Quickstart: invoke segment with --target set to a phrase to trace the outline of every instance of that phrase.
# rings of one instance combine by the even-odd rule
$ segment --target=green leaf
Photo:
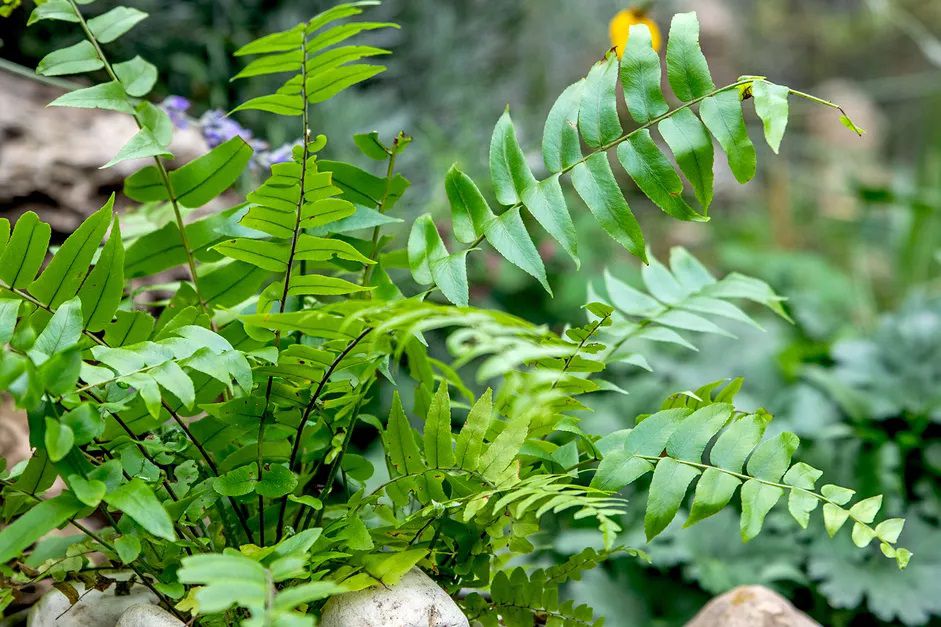
[[[423,434],[425,456],[430,468],[448,468],[454,466],[454,451],[452,447],[451,430],[451,409],[447,383],[442,381],[429,406]]]
[[[688,527],[702,520],[719,512],[729,503],[741,481],[737,478],[716,468],[708,468],[703,473],[697,485],[689,515],[683,526]]]
[[[736,90],[726,90],[703,100],[700,104],[699,113],[704,124],[719,143],[726,155],[730,169],[738,182],[744,184],[754,177],[756,170],[756,156],[755,149],[748,135],[743,115],[741,101]]]
[[[682,421],[666,443],[666,451],[672,457],[699,463],[707,445],[712,438],[728,421],[734,408],[729,404],[717,403],[702,408],[694,412]]]
[[[372,289],[340,278],[318,274],[302,275],[295,274],[291,278],[288,295],[341,295],[365,291]],[[443,287],[442,292],[447,294]]]
[[[386,453],[393,468],[401,475],[407,475],[420,473],[426,469],[415,438],[415,434],[404,412],[398,392],[394,392],[391,410],[386,428],[382,435],[383,442]]]
[[[111,507],[123,512],[143,528],[153,535],[171,542],[176,540],[172,522],[166,511],[149,486],[143,480],[135,478],[106,494],[104,500]]]
[[[860,501],[854,504],[849,510],[854,519],[866,523],[872,523],[881,506],[883,498],[881,494]]]
[[[551,173],[557,173],[564,169],[572,166],[582,158],[580,140],[577,129],[579,106],[581,101],[584,80],[580,80],[566,88],[557,99],[550,111],[545,123],[542,146],[543,157],[546,168]]]
[[[372,22],[358,21],[339,25],[318,33],[306,43],[306,52],[310,54],[329,47],[346,40],[360,33],[365,31],[389,28],[399,28],[397,24],[385,22]],[[307,32],[310,33],[314,30],[309,26]]]
[[[462,428],[457,437],[455,458],[458,466],[466,470],[476,470],[478,466],[480,455],[484,445],[484,438],[490,426],[493,416],[492,390],[488,388],[473,405]]]
[[[103,432],[104,428],[104,422],[95,406],[90,403],[82,403],[82,404],[66,413],[61,418],[61,422],[64,426],[68,426],[74,434],[74,440],[76,445],[84,445],[91,442]]]
[[[105,205],[86,219],[66,240],[56,253],[43,272],[29,287],[30,293],[43,303],[53,308],[76,295],[85,278],[92,260],[106,231],[112,222],[114,198],[113,194]]]
[[[257,483],[257,463],[252,463],[232,470],[220,476],[213,479],[212,484],[214,490],[221,495],[230,497],[241,496],[248,494],[255,490]]]
[[[81,502],[90,507],[97,507],[104,497],[107,491],[107,487],[105,483],[99,480],[93,479],[86,479],[78,475],[73,474],[68,477],[67,483],[75,495]]]
[[[537,249],[526,229],[520,214],[520,207],[513,207],[492,218],[483,226],[483,233],[488,242],[506,259],[538,280],[545,290],[551,295],[552,291],[549,286],[544,265]]]
[[[87,25],[95,39],[100,43],[109,43],[117,39],[147,17],[147,13],[128,7],[118,6],[103,14],[88,20]]]
[[[646,262],[646,250],[643,235],[638,223],[619,188],[609,164],[607,154],[600,152],[592,155],[573,169],[571,174],[573,184],[579,195],[606,232],[632,254]]]
[[[699,22],[694,12],[676,14],[671,21],[666,57],[668,80],[672,89],[677,97],[685,102],[707,95],[716,88],[710,74],[707,62],[700,48],[699,41]]]
[[[140,554],[142,549],[141,543],[138,537],[133,535],[122,535],[114,540],[114,546],[121,561],[127,564],[133,564]]]
[[[236,75],[232,80],[257,76],[288,72],[297,73],[301,71],[304,54],[299,44],[295,49],[280,53],[267,55],[259,58],[251,62]]]
[[[622,132],[617,109],[616,89],[618,70],[618,60],[614,51],[609,51],[604,59],[593,66],[585,79],[578,115],[578,129],[587,145],[595,149],[610,144],[619,138]]]
[[[849,511],[831,503],[824,503],[823,508],[824,522],[826,530],[829,536],[832,537],[838,532],[849,516]]]
[[[353,246],[340,239],[316,237],[302,232],[298,239],[295,251],[295,260],[328,261],[335,258],[371,265],[375,262],[362,254]]]
[[[102,168],[108,168],[127,160],[159,156],[164,157],[171,157],[172,155],[158,139],[150,129],[144,128],[138,131],[119,151],[112,159],[105,164]]]
[[[142,97],[147,95],[153,87],[158,77],[157,67],[139,56],[133,58],[124,62],[114,64],[113,69],[128,95],[135,97]]]
[[[748,456],[761,440],[766,426],[766,421],[757,415],[749,415],[736,420],[723,431],[713,446],[709,454],[711,462],[718,467],[735,472],[740,472],[745,461]]]
[[[83,40],[77,44],[52,52],[39,61],[36,69],[37,73],[46,76],[56,76],[83,73],[101,69],[104,65],[91,42]]]
[[[47,0],[47,1],[37,5],[31,14],[27,22],[27,26],[32,26],[35,22],[43,20],[55,20],[76,23],[80,20],[73,7],[67,0]]]
[[[772,438],[763,442],[757,446],[748,461],[747,468],[748,474],[767,481],[778,482],[790,465],[791,458],[799,443],[799,439],[794,433],[784,432]]]
[[[223,241],[213,246],[212,249],[230,258],[246,262],[271,272],[284,273],[287,269],[287,265],[290,249],[281,242],[260,240],[245,238],[238,238]]]
[[[763,80],[759,80],[752,83],[751,91],[755,102],[755,111],[763,123],[765,139],[773,151],[777,154],[787,125],[789,109],[788,104],[789,89],[785,86],[774,84]]]
[[[292,493],[298,484],[297,476],[285,466],[278,464],[271,464],[270,467],[263,472],[261,480],[255,485],[255,492],[261,496],[272,498],[278,498]]]
[[[46,417],[45,420],[45,432],[44,441],[48,455],[51,461],[56,462],[61,460],[67,455],[74,445],[74,434],[68,426],[61,424],[56,420]]]
[[[36,503],[27,512],[5,527],[0,532],[0,563],[5,563],[21,555],[24,550],[49,532],[64,524],[81,510],[86,507],[70,493],[66,492],[54,498]]]
[[[707,218],[693,210],[682,197],[683,183],[669,162],[656,145],[647,129],[640,129],[617,147],[617,155],[621,164],[643,193],[664,212],[679,220],[705,221]]]
[[[389,157],[389,151],[380,141],[378,131],[370,131],[372,132],[354,134],[353,138],[355,144],[365,156],[378,161],[386,161]]]
[[[576,263],[577,268],[580,264],[577,251],[577,241],[575,228],[565,200],[559,180],[559,173],[532,185],[522,192],[522,202],[528,211],[537,221],[562,247]]]
[[[684,498],[689,485],[700,473],[697,469],[669,458],[663,458],[658,462],[650,485],[647,505],[644,521],[645,534],[648,541],[660,534],[674,518]]]
[[[0,278],[7,286],[21,289],[29,285],[35,277],[45,257],[51,233],[50,225],[40,221],[38,215],[28,210],[17,220],[11,236],[0,258]]]
[[[477,186],[471,178],[452,165],[447,174],[445,181],[445,189],[451,207],[452,217],[452,225],[456,239],[463,243],[472,243],[483,234],[484,226],[494,217],[489,205]]]
[[[192,161],[170,173],[170,179],[178,202],[185,207],[195,208],[204,205],[230,187],[239,177],[247,165],[253,153],[252,148],[240,137],[236,136],[213,149],[208,153]]]
[[[742,509],[740,528],[742,539],[746,542],[758,535],[767,514],[783,495],[784,490],[778,487],[765,484],[755,479],[749,479],[742,487],[741,491]]]
[[[865,134],[866,130],[858,126],[845,114],[841,114],[839,118],[840,122],[846,127],[854,132],[861,137]]]
[[[826,484],[821,489],[821,494],[838,505],[843,505],[849,502],[852,497],[855,493],[855,491],[850,489],[831,484]]]
[[[391,553],[381,553],[366,555],[363,559],[365,569],[368,574],[381,582],[386,586],[390,586],[396,583],[420,561],[427,555],[427,549],[410,549]]]
[[[632,118],[639,124],[645,124],[668,112],[669,108],[661,92],[661,64],[659,55],[652,47],[650,30],[645,24],[635,24],[630,27],[629,35],[620,68],[620,81],[623,89],[628,110]]]
[[[465,306],[468,301],[469,289],[467,281],[464,257],[466,250],[450,256],[430,215],[426,214],[417,219],[413,224],[410,234],[407,247],[409,266],[414,279],[421,284],[435,283],[452,303]]]
[[[658,129],[673,153],[680,168],[690,182],[701,205],[706,209],[711,204],[713,193],[713,173],[714,153],[712,141],[702,123],[690,109],[681,109],[659,123]]]
[[[101,331],[111,321],[123,297],[124,283],[124,258],[125,254],[118,220],[115,215],[111,229],[111,234],[94,267],[82,284],[78,294],[82,304],[84,327],[91,331]]]
[[[0,299],[0,345],[4,345],[10,342],[14,334],[18,317],[19,311],[22,301],[18,299]]]
[[[536,181],[531,172],[517,140],[514,127],[507,109],[496,123],[491,139],[489,159],[491,177],[494,190],[497,199],[500,204],[509,206],[521,202],[521,195],[523,191],[535,185]]]
[[[236,56],[242,56],[258,54],[291,51],[300,48],[304,42],[304,38],[305,24],[302,23],[284,31],[269,34],[255,40],[238,49],[234,54]]]
[[[116,111],[128,114],[133,114],[133,108],[123,87],[117,80],[88,87],[68,92],[52,101],[48,106],[59,106],[81,108],[93,108]]]
[[[479,461],[478,468],[482,475],[491,482],[499,482],[513,463],[525,441],[529,431],[529,421],[527,416],[521,416],[509,421],[505,426],[503,430],[482,453]]]
[[[351,64],[327,70],[308,79],[308,102],[315,104],[326,101],[343,91],[386,70],[386,66],[366,64]]]
[[[302,116],[304,108],[304,103],[300,94],[272,94],[251,99],[233,109],[231,113],[246,110],[258,110],[286,116]]]
[[[612,492],[617,491],[654,469],[654,464],[644,458],[636,457],[633,453],[626,450],[617,450],[604,456],[591,482],[591,487]]]
[[[82,328],[82,320],[81,304],[78,298],[74,298],[60,305],[46,326],[37,338],[30,353],[38,353],[48,357],[64,351],[76,345],[81,338]]]
[[[790,492],[788,500],[788,508],[789,512],[802,528],[806,528],[809,522],[810,515],[816,508],[820,502],[817,496],[803,489],[793,488]]]
[[[152,369],[149,373],[158,384],[172,394],[187,408],[192,408],[196,400],[196,393],[192,381],[175,361],[167,361]]]

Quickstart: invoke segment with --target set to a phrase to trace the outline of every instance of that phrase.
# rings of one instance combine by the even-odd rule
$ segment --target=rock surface
[[[182,627],[186,624],[158,606],[149,604],[141,604],[129,607],[120,617],[114,627]]]
[[[332,597],[324,607],[320,622],[320,627],[469,627],[469,622],[452,598],[421,570],[412,569],[396,584],[388,588],[377,587]]]
[[[820,625],[798,610],[786,599],[777,593],[762,586],[751,585],[738,587],[711,600],[685,627],[820,627]]]
[[[132,118],[125,114],[101,110],[45,106],[62,94],[64,90],[0,70],[0,209],[0,216],[14,219],[27,210],[34,210],[53,226],[54,242],[73,231],[81,221],[104,203],[112,191],[120,191],[125,176],[148,164],[149,160],[131,160],[106,169],[101,169],[137,131]],[[207,148],[197,130],[175,131],[171,151],[179,158],[187,160],[204,153]]]
[[[128,595],[116,595],[114,586],[103,592],[92,590],[86,594],[84,586],[76,581],[73,585],[80,598],[73,607],[65,595],[58,590],[52,590],[46,594],[31,608],[27,618],[27,627],[109,627],[115,625],[123,613],[131,606],[156,603],[156,597],[142,585],[134,585]]]

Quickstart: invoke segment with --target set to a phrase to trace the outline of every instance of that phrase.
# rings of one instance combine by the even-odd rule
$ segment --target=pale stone
[[[157,605],[147,604],[142,604],[129,607],[120,617],[115,627],[183,627],[185,624],[174,616]]]
[[[777,593],[763,586],[749,585],[736,588],[710,601],[685,627],[820,627],[820,625],[798,610],[786,599]]]
[[[143,586],[137,585],[131,587],[129,594],[116,596],[114,586],[103,592],[94,589],[86,593],[83,584],[76,582],[70,582],[80,597],[74,607],[63,593],[55,589],[48,592],[31,608],[27,618],[27,627],[112,627],[130,606],[158,602],[154,594]]]
[[[469,621],[451,597],[422,571],[418,569],[412,569],[395,585],[388,587],[379,586],[364,590],[335,596],[328,601],[323,610],[320,622],[320,627],[469,627]]]

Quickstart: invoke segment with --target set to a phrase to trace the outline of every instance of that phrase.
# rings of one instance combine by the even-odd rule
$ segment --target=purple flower
[[[187,128],[190,122],[185,112],[190,108],[191,104],[189,100],[184,97],[176,95],[170,95],[160,105],[168,115],[175,127],[181,129]]]
[[[297,143],[285,143],[280,147],[267,152],[266,155],[266,160],[269,165],[288,162],[292,160],[292,152]]]
[[[265,143],[253,139],[251,131],[242,127],[235,121],[227,117],[224,111],[216,109],[205,112],[200,118],[198,122],[205,140],[211,149],[237,136],[241,137],[258,149],[266,147]]]

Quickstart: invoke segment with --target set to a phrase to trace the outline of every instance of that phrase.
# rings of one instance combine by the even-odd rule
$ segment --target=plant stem
[[[385,180],[385,185],[383,194],[378,205],[378,210],[380,214],[384,213],[390,191],[397,154],[395,145],[399,139],[393,141],[393,149],[388,158]],[[371,247],[369,257],[370,260],[377,262],[380,250],[379,239],[381,227],[378,225],[373,228],[371,242]],[[362,281],[364,287],[368,286],[374,268],[377,263],[368,264],[364,267]],[[367,298],[371,298],[371,292],[366,292]]]
[[[296,462],[308,417],[316,405],[329,379],[340,363],[373,328],[367,327],[345,347],[343,351],[334,359],[321,379],[313,395],[305,408],[297,427],[288,464],[288,469],[293,469]],[[287,504],[287,494],[281,498],[277,528],[277,537],[279,541],[282,536],[285,512]]]
[[[305,182],[309,152],[309,106],[307,94],[307,57],[306,48],[307,40],[305,35],[301,48],[301,98],[303,103],[302,124],[302,139],[303,143],[299,184],[300,189],[295,212],[295,222],[279,305],[277,313],[284,313],[289,291],[297,245],[301,231],[302,212],[305,196]],[[264,458],[263,451],[264,437],[267,424],[267,415],[273,384],[273,375],[268,377],[266,387],[264,409],[261,416],[258,429],[256,462],[257,466],[257,481],[262,480]],[[264,497],[258,494],[259,532],[261,545],[265,546],[265,522]],[[277,530],[277,542],[281,539],[285,501],[280,509]],[[280,349],[281,330],[275,332],[275,347]]]
[[[195,262],[185,229],[182,213],[167,170],[161,156],[154,156],[153,160],[166,190],[173,210],[174,216],[186,257],[191,280],[200,307],[209,318],[213,327],[211,311],[208,304],[202,297],[198,283]],[[78,7],[75,0],[68,0],[88,41],[92,44],[97,55],[104,65],[104,69],[111,80],[121,84],[110,62],[88,26],[87,22]],[[135,111],[131,114],[139,129],[145,128],[139,114]]]

